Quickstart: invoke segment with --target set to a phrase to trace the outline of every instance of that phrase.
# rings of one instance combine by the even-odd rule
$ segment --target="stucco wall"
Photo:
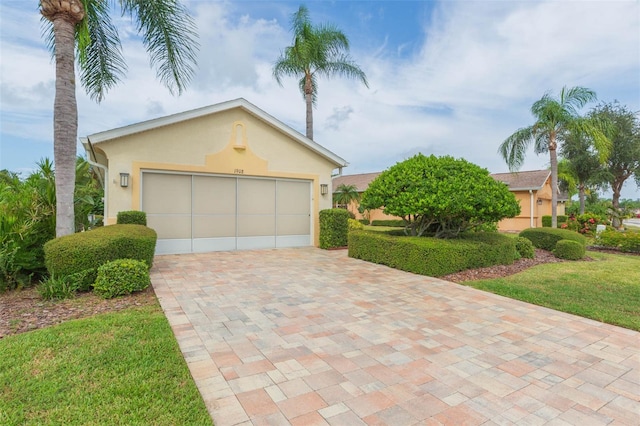
[[[331,175],[336,165],[275,128],[242,109],[236,108],[162,127],[95,144],[94,149],[99,156],[103,153],[108,158],[109,178],[105,185],[108,201],[106,224],[115,223],[117,212],[140,208],[140,183],[143,170],[158,170],[268,177],[279,177],[312,180],[313,193],[315,239],[317,243],[318,227],[317,211],[332,207],[331,192]],[[130,174],[129,188],[122,188],[119,184],[119,176],[122,172]],[[320,184],[328,184],[330,194],[320,195]]]

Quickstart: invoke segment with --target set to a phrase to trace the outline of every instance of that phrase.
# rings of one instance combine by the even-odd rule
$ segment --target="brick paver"
[[[406,425],[425,424],[521,424],[640,425],[640,333],[501,297],[433,278],[424,277],[348,258],[345,251],[325,251],[314,248],[304,248],[157,256],[152,271],[152,284],[216,426],[255,424],[321,424],[325,425],[380,424]]]

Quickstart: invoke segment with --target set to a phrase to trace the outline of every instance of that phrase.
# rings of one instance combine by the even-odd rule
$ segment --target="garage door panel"
[[[191,239],[191,216],[179,215],[155,215],[147,214],[147,226],[155,230],[158,235],[158,239]]]
[[[235,237],[236,233],[236,215],[209,215],[205,216],[193,216],[193,238],[199,238],[226,237]]]
[[[141,199],[142,208],[147,214],[148,225],[158,232],[158,241],[155,251],[159,254],[214,251],[306,246],[311,245],[311,210],[311,185],[309,181],[228,176],[200,175],[144,172],[142,177],[143,185]]]
[[[238,179],[238,215],[251,214],[275,214],[275,188],[276,184],[274,180],[258,179]]]
[[[238,237],[261,236],[275,236],[275,215],[238,215]]]
[[[310,233],[310,217],[307,215],[278,215],[277,222],[277,236],[290,235],[306,235]]]
[[[208,176],[194,176],[193,185],[193,212],[195,215],[210,214],[231,214],[235,215],[236,209],[236,178]]]
[[[191,175],[174,175],[154,173],[145,173],[143,179],[144,188],[142,201],[146,214],[191,214]]]
[[[310,185],[308,182],[278,181],[277,184],[277,195],[276,199],[278,215],[303,214],[309,215],[311,210],[310,193]]]

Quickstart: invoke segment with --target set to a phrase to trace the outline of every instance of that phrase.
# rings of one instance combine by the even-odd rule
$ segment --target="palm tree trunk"
[[[579,183],[579,201],[580,205],[579,210],[579,214],[582,215],[585,213],[585,187],[583,183]]]
[[[54,108],[54,154],[56,197],[56,237],[64,236],[75,232],[74,218],[74,194],[78,112],[75,89],[75,25],[84,18],[84,10],[80,2],[76,0],[65,0],[59,1],[41,0],[41,13],[53,23],[56,69],[56,78]]]
[[[305,93],[306,111],[306,134],[307,138],[313,140],[313,103],[313,92],[310,75],[305,75],[305,85],[304,89]]]
[[[550,150],[549,148],[550,156],[551,176],[552,198],[552,221],[551,228],[557,228],[557,208],[558,186],[558,172],[557,155],[556,148],[555,139],[554,137],[550,145]]]

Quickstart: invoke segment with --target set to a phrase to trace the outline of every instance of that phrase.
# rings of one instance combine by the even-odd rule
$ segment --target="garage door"
[[[311,181],[255,178],[220,175],[199,175],[144,172],[142,178],[142,210],[147,213],[148,225],[159,233],[156,253],[179,253],[303,246],[311,246]]]

